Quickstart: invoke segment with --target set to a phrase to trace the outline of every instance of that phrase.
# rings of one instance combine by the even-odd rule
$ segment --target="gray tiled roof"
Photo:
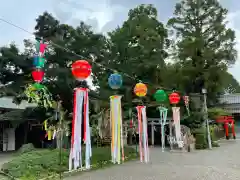
[[[4,97],[0,98],[0,108],[15,109],[26,109],[28,107],[35,107],[38,105],[31,103],[26,102],[28,101],[22,101],[21,104],[17,105],[18,104],[13,103],[13,98],[11,97]]]

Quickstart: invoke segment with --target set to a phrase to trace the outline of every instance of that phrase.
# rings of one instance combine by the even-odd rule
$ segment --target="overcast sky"
[[[140,4],[146,3],[153,4],[157,7],[159,15],[159,19],[164,22],[166,22],[168,18],[172,16],[175,3],[180,0],[1,0],[0,11],[0,18],[3,18],[27,30],[32,32],[35,24],[36,17],[46,11],[50,12],[64,23],[69,23],[75,26],[81,20],[85,21],[88,24],[92,25],[97,32],[106,32],[113,29],[118,25],[120,25],[127,17],[128,10]],[[237,41],[239,41],[237,47],[239,54],[239,58],[235,66],[228,70],[240,81],[240,27],[239,18],[240,20],[240,5],[239,0],[220,0],[223,6],[229,10],[229,17],[228,15],[229,26],[236,31]],[[5,23],[0,21],[0,45],[5,45],[13,41],[20,46],[21,46],[23,39],[32,37],[28,34]]]

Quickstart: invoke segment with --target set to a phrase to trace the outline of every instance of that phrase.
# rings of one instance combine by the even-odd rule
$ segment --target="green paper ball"
[[[38,83],[34,83],[36,84],[33,84],[33,87],[37,90],[43,89],[44,87],[44,85]]]
[[[157,90],[155,94],[154,95],[155,100],[158,102],[165,102],[167,99],[168,98],[167,95],[164,90]]]

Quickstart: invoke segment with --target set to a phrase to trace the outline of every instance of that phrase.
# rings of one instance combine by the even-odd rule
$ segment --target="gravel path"
[[[174,152],[175,153],[166,152],[162,153],[160,148],[151,148],[150,153],[151,162],[148,164],[144,164],[137,161],[135,162],[131,162],[120,165],[117,165],[107,169],[84,173],[82,175],[66,178],[66,180],[240,180],[240,139],[238,140],[231,140],[227,141],[225,140],[220,143],[221,147],[219,148],[215,148],[212,150],[208,150],[196,151],[188,153]]]

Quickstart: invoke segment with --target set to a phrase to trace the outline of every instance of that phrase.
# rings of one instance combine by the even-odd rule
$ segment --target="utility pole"
[[[202,89],[202,91],[204,99],[204,111],[205,125],[207,129],[207,131],[208,145],[209,149],[212,149],[211,137],[209,125],[208,113],[207,102],[207,98],[206,93],[207,95],[207,91],[206,89]]]

